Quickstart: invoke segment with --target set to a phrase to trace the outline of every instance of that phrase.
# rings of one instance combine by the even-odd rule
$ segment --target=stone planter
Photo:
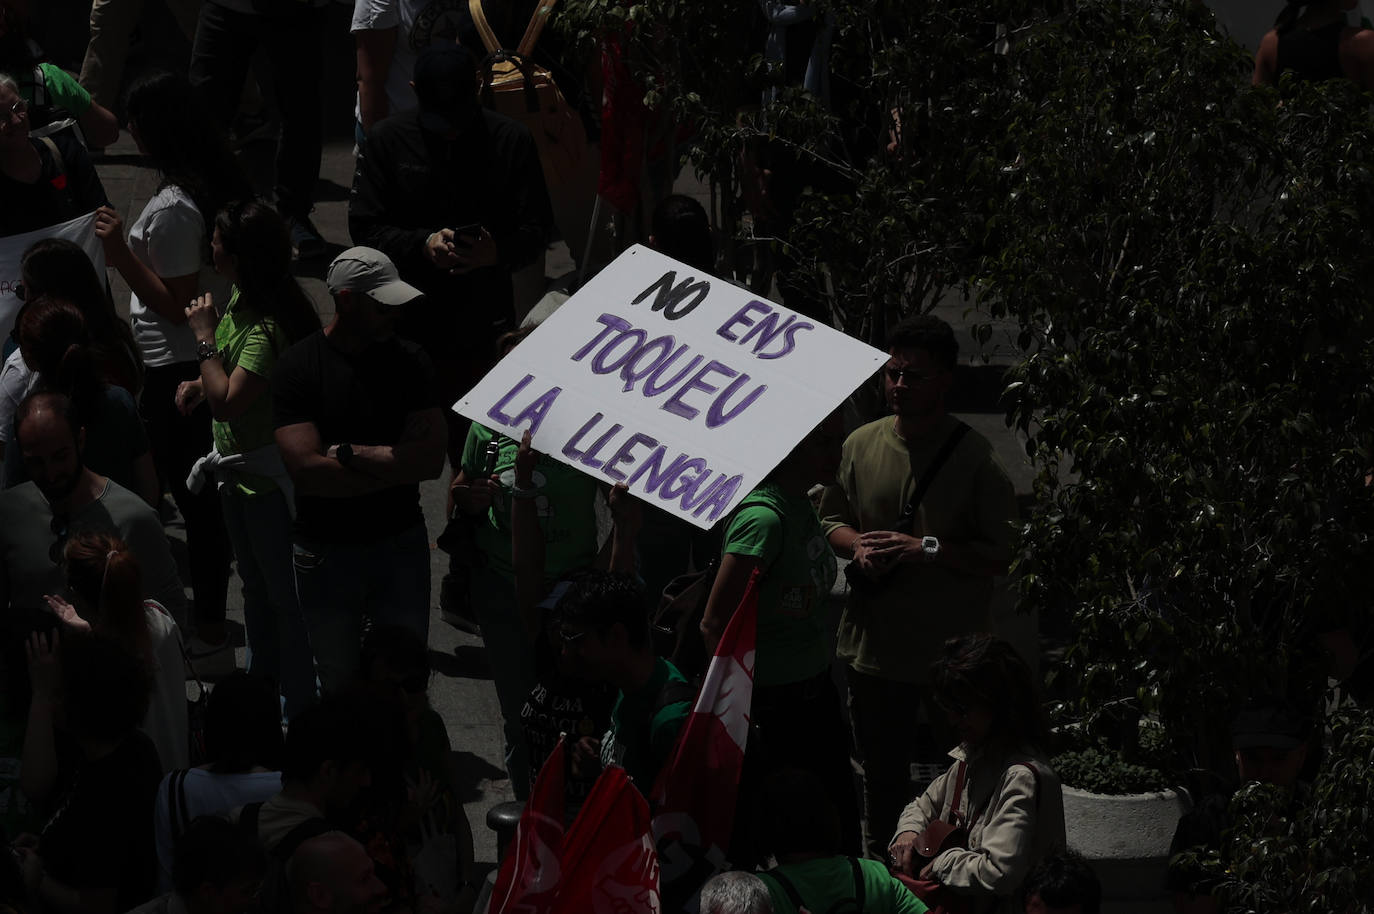
[[[1186,793],[1173,790],[1156,793],[1120,795],[1095,794],[1066,785],[1062,788],[1068,846],[1086,856],[1095,869],[1104,888],[1103,911],[1118,914],[1172,910],[1163,886],[1170,845],[1179,817],[1191,807]]]

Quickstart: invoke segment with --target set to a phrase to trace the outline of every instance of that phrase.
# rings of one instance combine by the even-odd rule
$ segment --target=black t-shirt
[[[408,414],[438,406],[431,364],[417,345],[395,336],[376,342],[357,352],[341,352],[321,330],[287,349],[278,360],[273,377],[275,427],[279,428],[305,422],[314,423],[325,447],[343,442],[355,445],[394,445],[400,439]],[[410,483],[356,496],[337,498],[297,494],[295,532],[304,539],[326,542],[364,543],[379,540],[423,523],[418,484]]]
[[[135,730],[107,757],[79,762],[74,781],[41,834],[38,851],[46,872],[56,880],[77,889],[119,888],[118,910],[125,911],[145,902],[153,895],[156,865],[152,811],[162,772],[155,746],[144,733]]]
[[[521,724],[528,748],[532,775],[536,775],[557,744],[561,733],[567,733],[572,743],[588,735],[600,740],[610,725],[610,710],[617,695],[617,688],[607,683],[593,682],[563,673],[559,668],[557,650],[550,645],[546,631],[536,640],[536,663],[537,681],[527,698],[521,712]],[[569,770],[566,775],[565,788],[567,820],[571,821],[597,780],[595,776],[578,778]]]
[[[90,212],[108,203],[106,193],[84,148],[68,131],[61,131],[48,138],[61,154],[61,164],[56,160],[48,143],[30,137],[29,143],[37,150],[41,160],[40,176],[34,184],[21,183],[0,172],[0,233],[0,238],[23,233],[62,223]]]

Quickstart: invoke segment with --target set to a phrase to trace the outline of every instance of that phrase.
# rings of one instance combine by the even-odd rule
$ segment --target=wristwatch
[[[201,340],[197,342],[197,361],[202,362],[211,358],[218,358],[221,352],[217,349],[212,341]]]
[[[927,561],[933,561],[938,555],[940,551],[940,543],[937,537],[933,536],[923,536],[921,542],[922,549]]]
[[[335,450],[335,456],[340,465],[347,467],[352,461],[354,456],[354,452],[350,443],[340,443]]]

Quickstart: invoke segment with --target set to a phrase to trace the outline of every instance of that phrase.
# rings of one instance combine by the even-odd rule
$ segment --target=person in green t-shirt
[[[807,492],[814,484],[832,482],[845,432],[838,412],[821,423],[747,496],[725,526],[721,563],[700,624],[708,654],[712,652],[755,570],[760,571],[755,680],[750,719],[761,731],[765,757],[753,761],[763,774],[785,767],[802,766],[814,772],[826,787],[826,793],[839,812],[847,851],[858,852],[860,834],[858,806],[849,759],[849,742],[838,691],[830,674],[831,646],[824,606],[836,578],[836,560]],[[748,777],[741,792],[742,811],[758,801]],[[731,850],[735,863],[757,859],[741,847],[741,838]],[[742,819],[750,822],[756,817],[744,811]]]
[[[792,767],[772,775],[765,789],[765,847],[777,860],[778,866],[759,875],[770,891],[773,914],[796,914],[803,907],[810,912],[837,914],[925,914],[927,906],[887,870],[883,862],[840,855],[840,820],[815,774]]]
[[[320,328],[312,303],[290,273],[291,249],[286,226],[274,209],[260,201],[232,204],[217,215],[211,242],[215,269],[233,283],[233,292],[221,318],[210,293],[201,296],[186,310],[187,321],[199,344],[200,377],[183,383],[177,391],[177,407],[187,414],[205,399],[213,414],[214,451],[206,458],[217,485],[244,592],[245,625],[252,670],[280,683],[288,717],[313,702],[315,692],[313,662],[306,626],[297,602],[290,535],[292,512],[288,494],[282,487],[287,477],[274,439],[270,378],[278,357],[288,346]],[[217,633],[205,633],[203,624],[199,637],[213,646]]]
[[[518,441],[474,422],[468,431],[460,466],[451,483],[452,517],[472,530],[472,544],[456,548],[440,597],[445,620],[452,622],[464,609],[475,615],[490,661],[503,718],[505,762],[517,799],[527,796],[534,776],[523,734],[520,714],[536,678],[533,645],[513,607],[516,581],[512,565],[512,507],[517,498],[533,501],[544,540],[543,581],[549,586],[571,571],[592,566],[598,557],[598,534],[595,509],[598,483],[590,476],[543,455],[537,456],[528,488],[515,483]],[[528,329],[504,335],[497,343],[497,358],[503,357],[532,331]],[[495,446],[494,470],[487,474],[487,452]],[[450,591],[462,586],[467,600],[451,599]]]
[[[120,129],[118,120],[109,109],[97,103],[75,77],[56,65],[40,61],[41,49],[29,38],[27,14],[12,2],[0,2],[0,71],[11,75],[18,83],[20,96],[29,107],[28,116],[31,136],[47,136],[45,129],[50,123],[63,124],[66,116],[75,119],[88,146],[99,149],[118,141]]]
[[[620,691],[611,710],[611,726],[603,739],[583,738],[574,749],[574,767],[581,772],[598,760],[602,766],[614,764],[623,767],[638,789],[647,796],[664,764],[669,760],[682,727],[690,713],[696,692],[671,662],[656,655],[650,633],[649,615],[642,587],[629,575],[606,572],[591,572],[579,577],[558,604],[563,651],[570,672],[588,679],[613,683]]]

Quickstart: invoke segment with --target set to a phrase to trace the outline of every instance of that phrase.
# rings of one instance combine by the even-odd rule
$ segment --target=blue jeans
[[[395,624],[408,628],[427,641],[430,615],[430,564],[429,545],[425,526],[421,523],[402,532],[368,543],[324,543],[296,536],[293,553],[297,593],[313,647],[321,686],[325,693],[338,693],[358,675],[364,616],[377,625]]]
[[[514,582],[486,566],[472,568],[469,586],[472,604],[475,609],[493,678],[502,715],[506,766],[516,798],[523,800],[528,796],[535,772],[530,770],[529,753],[521,720],[521,712],[536,681],[533,646],[525,635],[515,605]]]
[[[249,672],[268,677],[279,684],[288,719],[314,702],[316,689],[314,662],[305,622],[297,599],[290,535],[290,517],[284,494],[279,490],[255,496],[245,495],[231,484],[219,488],[223,514],[243,586],[245,623]]]

